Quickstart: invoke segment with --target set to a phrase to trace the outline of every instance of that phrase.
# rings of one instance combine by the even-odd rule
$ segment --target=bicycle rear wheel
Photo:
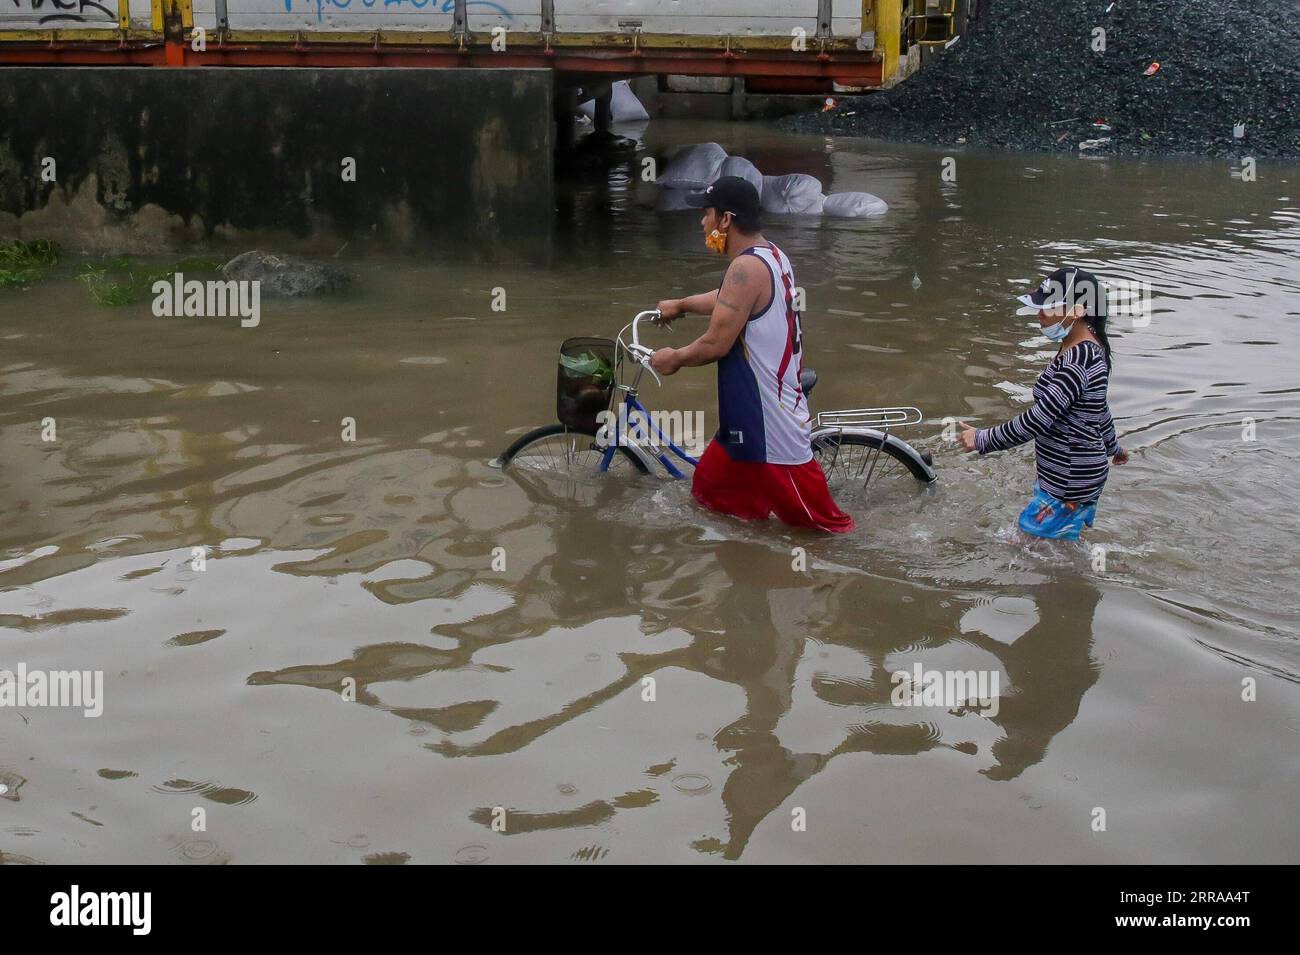
[[[870,491],[872,495],[895,497],[910,495],[935,481],[936,477],[926,455],[917,452],[901,440],[870,431],[837,431],[813,434],[812,447],[814,458],[821,465],[833,494]]]

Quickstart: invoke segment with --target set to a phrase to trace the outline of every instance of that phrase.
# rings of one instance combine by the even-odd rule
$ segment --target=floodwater
[[[701,513],[681,481],[613,478],[589,495],[550,495],[488,463],[515,435],[553,420],[556,346],[568,335],[611,335],[639,308],[716,284],[722,263],[703,248],[693,214],[659,215],[645,207],[637,163],[561,188],[551,269],[463,267],[419,260],[348,261],[359,287],[339,299],[264,301],[260,326],[241,329],[237,319],[153,318],[147,302],[115,309],[92,304],[69,258],[52,280],[0,295],[0,666],[104,671],[103,715],[67,708],[0,708],[0,849],[7,861],[80,862],[1278,862],[1299,862],[1300,612],[1300,381],[1294,336],[1300,309],[1300,167],[1261,164],[1257,182],[1241,181],[1224,162],[1084,160],[1023,154],[957,154],[957,183],[940,181],[942,151],[783,134],[760,125],[656,122],[644,135],[649,156],[681,143],[716,139],[770,173],[813,171],[837,191],[866,189],[891,203],[885,219],[769,223],[806,289],[806,361],[821,373],[814,409],[916,404],[927,420],[904,435],[935,455],[939,484],[845,498],[858,530],[835,539]],[[1033,480],[1029,449],[974,460],[943,439],[945,416],[989,425],[1016,413],[1051,351],[1010,300],[1061,261],[1153,286],[1150,324],[1118,318],[1110,402],[1133,462],[1115,470],[1087,541],[1024,546],[1011,531]],[[998,674],[998,704],[894,706],[891,674],[914,668]],[[716,415],[712,369],[690,369],[641,395],[654,407]],[[686,320],[651,343],[685,343]]]

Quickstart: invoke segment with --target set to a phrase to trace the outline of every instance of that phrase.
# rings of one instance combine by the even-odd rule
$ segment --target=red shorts
[[[773,514],[786,524],[838,533],[848,533],[855,527],[852,518],[839,509],[830,493],[824,473],[815,459],[798,466],[735,461],[715,439],[710,443],[694,472],[692,492],[696,500],[708,509],[746,519],[764,520]]]

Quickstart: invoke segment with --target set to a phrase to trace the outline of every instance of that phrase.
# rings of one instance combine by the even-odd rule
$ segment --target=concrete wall
[[[73,249],[152,252],[202,245],[239,248],[266,241],[283,250],[335,252],[346,241],[352,251],[381,248],[489,259],[518,255],[543,259],[553,217],[551,74],[546,70],[124,68],[0,67],[0,237],[53,238]],[[356,159],[356,182],[342,179],[343,157]],[[55,159],[56,182],[41,181],[44,158]]]

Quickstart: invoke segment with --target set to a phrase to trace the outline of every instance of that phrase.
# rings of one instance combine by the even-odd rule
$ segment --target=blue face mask
[[[1059,342],[1064,340],[1068,335],[1068,331],[1062,322],[1049,326],[1043,327],[1040,332],[1052,342]]]
[[[1068,338],[1069,330],[1064,323],[1064,318],[1062,321],[1053,325],[1042,327],[1040,332],[1052,342],[1060,342]]]

